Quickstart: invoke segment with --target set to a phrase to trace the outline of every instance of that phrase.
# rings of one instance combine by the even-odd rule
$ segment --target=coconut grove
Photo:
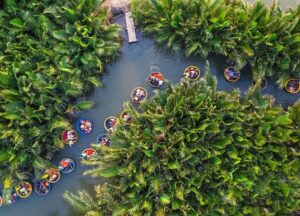
[[[101,133],[93,143],[78,153],[83,165],[91,168],[83,173],[96,178],[93,193],[77,187],[78,192],[65,191],[64,198],[79,215],[289,215],[299,215],[300,169],[299,153],[300,133],[300,103],[299,98],[300,60],[300,5],[283,12],[275,0],[269,7],[259,1],[252,5],[241,0],[133,0],[130,5],[133,16],[144,36],[153,40],[161,47],[172,53],[183,53],[182,58],[194,57],[198,59],[206,59],[210,56],[221,56],[226,59],[227,66],[223,69],[223,79],[230,84],[238,83],[245,73],[250,73],[251,81],[248,91],[244,94],[238,89],[223,91],[216,89],[219,81],[212,75],[210,67],[214,62],[206,62],[206,68],[187,64],[184,70],[171,72],[183,79],[178,83],[171,83],[160,67],[153,67],[145,78],[146,83],[138,85],[128,93],[130,100],[124,103],[123,111],[119,115],[109,116],[104,120],[103,127],[105,133]],[[92,119],[77,116],[78,111],[91,109],[96,101],[86,99],[93,89],[102,87],[101,77],[107,64],[116,61],[120,53],[121,39],[121,26],[107,20],[109,8],[101,7],[102,1],[89,0],[53,1],[22,1],[6,0],[1,4],[0,21],[1,40],[0,47],[0,116],[1,138],[0,155],[1,205],[11,205],[29,197],[34,193],[46,196],[54,185],[64,181],[64,175],[73,175],[77,165],[74,161],[75,157],[65,157],[57,164],[52,160],[60,149],[76,145],[79,138],[84,139],[98,129]],[[286,106],[276,103],[272,95],[265,95],[261,92],[271,84],[276,84],[284,94],[296,97],[296,103]],[[249,65],[251,70],[242,70]],[[101,113],[101,104],[97,107]],[[155,93],[152,98],[152,88]]]
[[[94,0],[84,1],[22,1],[6,0],[1,6],[0,18],[1,56],[0,86],[1,90],[0,109],[1,120],[0,174],[2,182],[2,194],[4,204],[13,203],[17,195],[15,189],[19,184],[30,179],[41,179],[47,169],[56,167],[50,162],[56,151],[64,147],[61,137],[62,131],[72,128],[70,120],[74,111],[91,108],[93,101],[83,101],[76,103],[75,99],[90,90],[92,86],[101,86],[99,77],[103,72],[104,65],[117,55],[119,48],[119,27],[115,25],[105,25],[105,11],[97,11],[99,7]],[[28,196],[31,192],[30,186],[24,196]]]

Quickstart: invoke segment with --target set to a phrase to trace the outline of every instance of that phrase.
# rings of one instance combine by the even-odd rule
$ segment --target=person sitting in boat
[[[153,76],[150,76],[150,80],[151,84],[155,86],[159,86],[159,84],[160,80]]]
[[[142,90],[138,88],[136,91],[134,99],[135,101],[139,101],[143,99],[145,96],[145,92]]]
[[[86,149],[81,155],[80,158],[84,160],[85,160],[95,155],[95,151],[93,149],[89,148],[90,149]]]
[[[67,139],[69,144],[71,145],[75,143],[76,137],[76,135],[73,130],[69,130],[68,132],[67,130],[67,135],[66,139]]]
[[[21,195],[26,197],[30,194],[30,190],[27,184],[25,183],[21,183],[20,188],[18,191],[20,195],[21,193]]]
[[[188,77],[191,79],[196,79],[198,75],[198,72],[193,68],[189,70]]]
[[[42,194],[46,194],[48,192],[49,182],[47,181],[42,181],[40,185],[39,186],[39,192]]]
[[[227,68],[226,71],[227,76],[229,80],[233,81],[239,78],[239,72],[235,71],[234,68]]]
[[[80,123],[80,130],[85,132],[86,133],[90,133],[92,129],[92,125],[90,121],[88,120],[81,120]]]
[[[131,121],[131,115],[129,113],[125,112],[122,119],[125,123],[126,122]]]
[[[297,91],[297,86],[294,85],[290,85],[289,88],[290,91],[293,92]]]
[[[44,179],[48,179],[49,182],[53,182],[56,181],[59,176],[58,174],[60,174],[57,172],[60,172],[56,169],[49,169],[47,173],[45,173],[44,177],[43,175]]]
[[[63,160],[61,163],[61,164],[63,168],[67,168],[69,166],[69,162],[67,160]]]
[[[61,161],[60,165],[62,169],[65,169],[63,170],[68,169],[72,169],[74,165],[74,164],[67,160],[62,160],[64,161]]]
[[[163,77],[161,73],[157,72],[153,72],[152,74],[151,72],[150,79],[151,80],[149,80],[152,85],[157,86],[161,86],[163,83]]]
[[[109,120],[108,118],[107,124],[107,128],[111,128],[115,127],[117,122],[115,118],[110,118]]]
[[[299,83],[298,80],[293,80],[289,81],[287,85],[287,89],[292,92],[296,92],[297,91],[299,87]]]
[[[109,146],[109,138],[106,136],[104,136],[100,138],[100,143],[99,141],[100,145],[105,146]]]
[[[40,178],[43,179],[50,179],[51,177],[50,173],[48,172],[44,173],[44,175]]]

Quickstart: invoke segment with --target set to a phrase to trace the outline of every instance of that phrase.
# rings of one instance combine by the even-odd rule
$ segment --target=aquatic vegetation
[[[0,175],[6,191],[12,188],[19,180],[26,179],[33,170],[38,177],[45,168],[51,166],[49,161],[57,150],[65,146],[60,138],[62,131],[71,127],[67,117],[74,112],[84,109],[88,109],[93,106],[93,102],[87,101],[76,102],[76,98],[82,96],[94,86],[102,86],[99,78],[104,70],[104,65],[118,55],[120,45],[119,34],[119,26],[105,24],[106,11],[97,12],[99,6],[97,0],[72,0],[68,1],[28,0],[20,1],[6,0],[1,4],[0,19],[0,126],[1,131],[0,138],[1,142],[0,149]],[[4,196],[10,194],[9,190]]]
[[[299,209],[299,182],[300,164],[299,156],[300,128],[300,100],[286,110],[274,104],[274,99],[270,96],[261,96],[259,87],[251,88],[242,99],[238,90],[228,92],[216,91],[216,79],[208,73],[205,78],[192,82],[186,80],[174,86],[170,84],[166,90],[157,92],[155,96],[142,104],[138,111],[128,102],[125,108],[130,112],[132,120],[130,125],[120,123],[112,138],[113,145],[109,147],[92,145],[98,152],[98,156],[92,161],[84,161],[93,168],[84,174],[106,178],[106,183],[95,187],[96,191],[95,199],[85,191],[74,194],[69,192],[64,194],[65,199],[77,210],[83,215],[294,215]]]
[[[237,70],[242,69],[248,62],[251,66],[253,75],[255,80],[264,77],[271,77],[275,76],[282,88],[289,77],[300,78],[300,5],[294,9],[291,9],[285,12],[281,11],[276,1],[269,7],[260,1],[257,1],[252,7],[247,1],[237,0],[193,0],[181,1],[159,0],[132,0],[132,7],[134,16],[145,33],[149,34],[159,43],[175,51],[184,49],[186,56],[194,55],[206,58],[210,54],[216,54],[225,56],[234,63]]]

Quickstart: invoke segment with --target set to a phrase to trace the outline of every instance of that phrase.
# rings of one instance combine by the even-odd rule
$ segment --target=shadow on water
[[[95,183],[100,181],[90,177],[81,175],[88,168],[80,163],[79,157],[82,150],[95,142],[98,135],[104,133],[103,123],[106,117],[113,115],[118,116],[122,110],[124,101],[130,100],[130,93],[135,87],[140,86],[145,87],[151,96],[154,92],[146,83],[146,79],[150,71],[151,66],[159,66],[165,77],[173,83],[179,82],[184,69],[189,65],[195,65],[200,67],[202,76],[205,68],[205,60],[194,57],[186,59],[180,54],[173,54],[167,51],[163,51],[155,45],[152,40],[142,37],[139,33],[139,42],[134,44],[123,43],[121,56],[112,64],[108,65],[106,69],[108,73],[104,75],[102,80],[105,85],[101,88],[94,89],[90,95],[85,97],[89,100],[93,100],[97,103],[95,107],[87,111],[82,112],[77,116],[84,116],[93,120],[95,128],[91,135],[80,136],[78,142],[72,147],[67,147],[56,155],[53,161],[56,165],[64,157],[70,157],[74,159],[77,165],[76,170],[70,174],[64,174],[59,182],[54,185],[48,196],[40,197],[34,193],[28,199],[20,200],[15,204],[11,206],[2,207],[0,210],[0,216],[58,216],[75,215],[67,203],[62,196],[65,190],[75,192],[84,188],[92,191]],[[218,90],[230,91],[236,88],[240,88],[241,92],[245,92],[249,87],[251,79],[249,73],[243,73],[239,82],[232,84],[225,81],[223,74],[223,70],[227,65],[225,59],[221,57],[209,57],[210,63],[211,71],[218,79]],[[269,82],[267,89],[262,92],[265,94],[270,94],[274,95],[277,101],[282,104],[293,104],[299,97],[299,95],[290,95],[277,88],[273,82]],[[121,16],[117,19],[123,23],[123,17]],[[125,31],[121,34],[125,38]],[[246,67],[245,72],[250,69]]]

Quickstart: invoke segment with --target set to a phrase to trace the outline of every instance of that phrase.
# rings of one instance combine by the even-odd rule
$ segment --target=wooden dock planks
[[[131,43],[139,41],[137,39],[135,28],[134,22],[132,17],[132,13],[131,12],[127,12],[126,14],[125,12],[125,17],[127,29],[128,37],[128,42]]]

